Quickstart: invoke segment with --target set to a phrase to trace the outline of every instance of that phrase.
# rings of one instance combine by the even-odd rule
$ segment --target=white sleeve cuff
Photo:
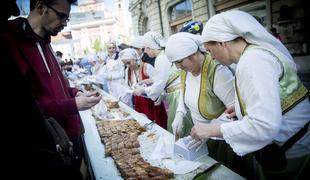
[[[233,123],[227,123],[221,124],[220,129],[221,132],[223,136],[223,138],[226,142],[226,143],[230,145],[230,146],[237,155],[241,156],[245,155],[245,153],[241,151],[240,144],[236,143],[235,144],[234,137],[235,136],[241,133],[240,129],[239,128],[235,122],[231,122]]]
[[[144,90],[147,96],[154,101],[158,98],[156,98],[152,97],[151,94],[151,87],[150,89],[151,86],[147,87],[144,89]]]

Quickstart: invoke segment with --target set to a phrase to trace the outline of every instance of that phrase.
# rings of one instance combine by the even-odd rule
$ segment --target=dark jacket
[[[42,38],[33,32],[26,18],[17,18],[9,23],[8,27],[8,31],[4,33],[3,38],[10,44],[8,44],[13,53],[18,64],[27,81],[31,84],[32,91],[45,117],[54,117],[62,126],[71,139],[75,139],[80,135],[81,122],[77,107],[76,108],[75,96],[78,90],[74,88],[70,88],[62,73],[58,64],[56,58],[50,45],[50,37]]]

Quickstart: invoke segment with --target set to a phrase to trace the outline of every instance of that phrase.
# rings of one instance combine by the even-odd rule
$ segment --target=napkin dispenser
[[[206,143],[204,144],[202,148],[200,148],[196,153],[196,148],[190,149],[187,148],[187,145],[190,141],[190,139],[186,137],[179,139],[174,145],[174,153],[176,156],[180,156],[187,160],[193,161],[198,159],[204,156],[208,155],[208,149]]]

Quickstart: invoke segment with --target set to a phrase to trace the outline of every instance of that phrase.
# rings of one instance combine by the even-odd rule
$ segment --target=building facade
[[[299,72],[302,76],[302,78],[309,82],[308,88],[310,85],[310,33],[309,23],[306,23],[309,18],[310,9],[306,4],[306,0],[130,0],[129,10],[132,14],[133,30],[135,36],[141,35],[150,30],[159,32],[166,38],[175,33],[178,32],[184,23],[193,20],[202,21],[204,24],[212,15],[229,10],[236,9],[242,10],[247,12],[254,16],[265,28],[279,38],[288,49],[293,56],[295,60],[300,67]]]
[[[303,0],[131,0],[130,3],[129,9],[132,13],[133,29],[135,35],[141,35],[150,30],[160,32],[166,37],[179,31],[183,24],[191,20],[197,20],[205,23],[209,17],[217,13],[233,9],[237,9],[245,11],[251,14],[257,18],[268,31],[274,31],[278,34],[282,41],[288,48],[292,54],[297,56],[310,54],[309,47],[309,28],[305,21],[310,14],[306,12],[308,8]]]
[[[167,36],[174,33],[178,31],[183,24],[193,19],[203,21],[203,22],[207,20],[206,12],[208,11],[207,6],[207,1],[193,0],[131,0],[129,6],[129,10],[132,14],[133,30],[134,36],[141,35],[150,30],[160,32],[162,35]]]
[[[124,0],[116,0],[114,3],[114,8],[107,9],[103,0],[80,0],[78,5],[77,10],[70,13],[70,20],[65,30],[52,39],[52,44],[55,51],[59,50],[60,51],[64,52],[65,58],[82,57],[88,54],[105,49],[105,44],[107,43],[114,42],[118,44],[125,43],[129,43],[130,33],[130,25],[126,19],[126,9],[124,4]]]

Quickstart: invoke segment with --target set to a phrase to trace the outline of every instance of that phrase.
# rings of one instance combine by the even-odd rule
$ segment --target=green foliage
[[[99,39],[98,37],[93,44],[92,48],[94,49],[96,53],[100,52],[102,49],[102,44],[100,40]]]

